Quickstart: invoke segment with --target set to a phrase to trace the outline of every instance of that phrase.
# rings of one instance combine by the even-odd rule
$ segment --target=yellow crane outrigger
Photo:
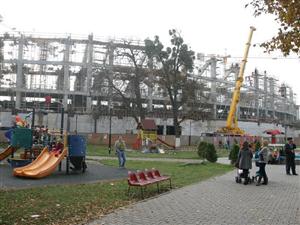
[[[245,131],[244,131],[238,127],[238,123],[236,115],[236,109],[240,99],[240,90],[243,83],[243,79],[245,68],[247,61],[249,50],[251,43],[253,33],[256,29],[255,28],[251,26],[250,28],[250,32],[246,46],[242,62],[240,68],[238,77],[236,81],[235,88],[233,94],[232,101],[230,106],[230,110],[228,114],[226,125],[226,126],[219,129],[218,132],[223,133],[225,133],[235,135],[241,135],[245,134]]]

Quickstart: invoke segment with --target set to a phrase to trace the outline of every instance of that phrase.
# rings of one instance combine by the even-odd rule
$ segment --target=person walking
[[[118,157],[119,162],[119,166],[120,168],[124,168],[125,166],[126,159],[125,152],[126,146],[125,142],[122,137],[123,136],[119,136],[117,141],[115,143],[115,150]]]
[[[295,156],[295,152],[296,146],[293,142],[293,140],[290,136],[287,140],[288,140],[288,142],[285,146],[286,162],[286,173],[287,175],[291,175],[290,173],[290,169],[292,170],[292,174],[295,175],[299,175],[296,173]]]
[[[266,139],[265,141],[263,141],[262,147],[259,151],[258,154],[258,158],[259,172],[258,170],[259,176],[256,186],[260,186],[262,178],[263,180],[263,185],[267,185],[268,183],[268,179],[267,175],[265,171],[266,164],[268,163],[268,142]]]
[[[249,144],[246,140],[243,144],[243,145],[238,154],[238,163],[239,169],[242,169],[243,171],[243,175],[245,179],[244,184],[245,185],[247,185],[249,182],[249,178],[248,173],[249,175],[249,169],[253,168],[252,167],[252,159],[253,155],[249,147]]]

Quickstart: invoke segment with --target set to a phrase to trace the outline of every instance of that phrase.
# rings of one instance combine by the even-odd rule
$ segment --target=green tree
[[[171,46],[166,48],[164,46],[161,42],[158,36],[154,36],[154,40],[146,39],[145,44],[146,53],[149,58],[153,60],[157,66],[153,72],[157,79],[157,82],[169,98],[169,102],[171,106],[173,119],[173,123],[175,130],[175,134],[177,138],[180,136],[180,131],[179,126],[184,118],[180,115],[179,110],[183,108],[187,103],[188,98],[187,95],[192,96],[187,90],[193,90],[193,94],[197,90],[187,87],[191,87],[191,85],[197,86],[197,82],[195,82],[191,79],[189,79],[188,73],[193,71],[194,65],[194,61],[195,57],[193,52],[184,41],[179,32],[172,28],[169,32],[171,42]]]
[[[273,37],[270,41],[266,41],[260,45],[265,48],[268,53],[276,49],[281,50],[285,56],[289,55],[292,52],[298,54],[300,53],[300,0],[251,0],[251,2],[245,6],[252,6],[254,10],[254,16],[259,16],[263,14],[271,14],[275,16],[275,20],[279,26],[277,35]]]
[[[206,155],[207,145],[208,143],[203,141],[199,143],[197,149],[197,151],[199,158],[204,160],[206,159]]]

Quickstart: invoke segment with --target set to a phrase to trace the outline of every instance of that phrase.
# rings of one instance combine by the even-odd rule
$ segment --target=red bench
[[[162,176],[158,170],[154,169],[151,170],[139,171],[136,172],[136,173],[129,171],[128,172],[128,179],[127,177],[128,183],[128,194],[129,196],[130,187],[133,186],[140,187],[141,189],[141,194],[142,198],[144,197],[143,192],[143,187],[145,187],[152,184],[157,184],[157,190],[159,194],[159,183],[165,181],[169,180],[170,184],[170,188],[172,189],[171,177],[169,176]]]

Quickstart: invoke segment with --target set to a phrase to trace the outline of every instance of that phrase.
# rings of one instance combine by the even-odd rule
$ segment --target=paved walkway
[[[234,180],[236,171],[230,172],[222,176],[210,179],[187,187],[172,191],[159,197],[140,202],[105,216],[98,220],[90,223],[90,225],[103,224],[118,224],[127,225],[144,224],[183,224],[188,225],[192,224],[215,225],[237,225],[248,225],[252,224],[275,225],[300,225],[300,180],[299,176],[286,176],[284,173],[284,165],[267,165],[267,171],[269,178],[269,185],[265,186],[263,185],[258,187],[253,184],[246,186],[242,184],[236,184]],[[255,167],[252,173],[257,169]]]
[[[192,163],[200,163],[203,161],[199,159],[184,159],[166,158],[155,158],[131,157],[126,157],[126,160],[130,161],[134,160],[135,161],[156,161],[171,162],[175,162]],[[90,160],[115,160],[119,159],[117,157],[101,156],[88,156],[87,159]]]

